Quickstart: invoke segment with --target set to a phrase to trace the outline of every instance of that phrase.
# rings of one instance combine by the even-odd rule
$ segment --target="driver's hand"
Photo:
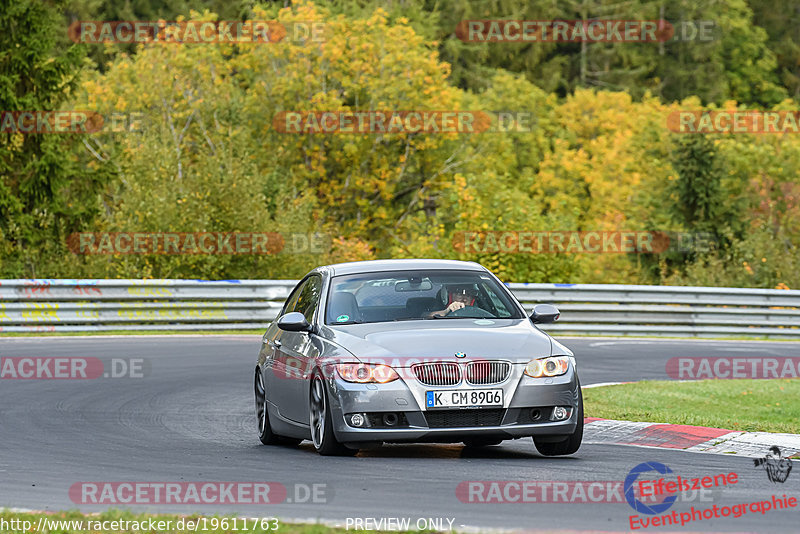
[[[448,313],[461,309],[465,307],[465,303],[458,301],[453,301],[447,308]]]

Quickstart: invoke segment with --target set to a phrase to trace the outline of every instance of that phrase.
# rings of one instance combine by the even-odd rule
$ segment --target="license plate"
[[[473,389],[471,390],[435,390],[426,392],[426,408],[463,407],[472,407],[503,406],[503,389]]]

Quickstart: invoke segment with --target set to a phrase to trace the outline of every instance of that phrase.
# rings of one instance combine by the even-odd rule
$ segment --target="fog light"
[[[351,415],[350,420],[351,426],[358,427],[364,426],[366,421],[366,419],[363,414],[357,414],[359,413]]]
[[[553,418],[556,420],[562,420],[566,419],[569,415],[569,411],[565,408],[560,406],[558,406],[554,408],[553,413]]]

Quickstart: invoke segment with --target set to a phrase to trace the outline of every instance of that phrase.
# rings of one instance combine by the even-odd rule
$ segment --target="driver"
[[[426,317],[444,317],[451,313],[468,306],[473,306],[478,293],[477,290],[470,286],[448,286],[448,306],[441,310],[430,312]]]

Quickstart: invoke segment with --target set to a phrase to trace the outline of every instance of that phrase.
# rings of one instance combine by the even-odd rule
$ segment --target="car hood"
[[[416,362],[438,360],[457,361],[456,352],[464,352],[467,360],[498,359],[507,359],[517,363],[527,363],[531,358],[551,356],[552,352],[551,338],[539,330],[527,319],[498,319],[486,320],[464,319],[444,319],[347,325],[324,329],[324,336],[346,349],[360,360],[366,362],[383,363],[397,367],[406,367]]]

